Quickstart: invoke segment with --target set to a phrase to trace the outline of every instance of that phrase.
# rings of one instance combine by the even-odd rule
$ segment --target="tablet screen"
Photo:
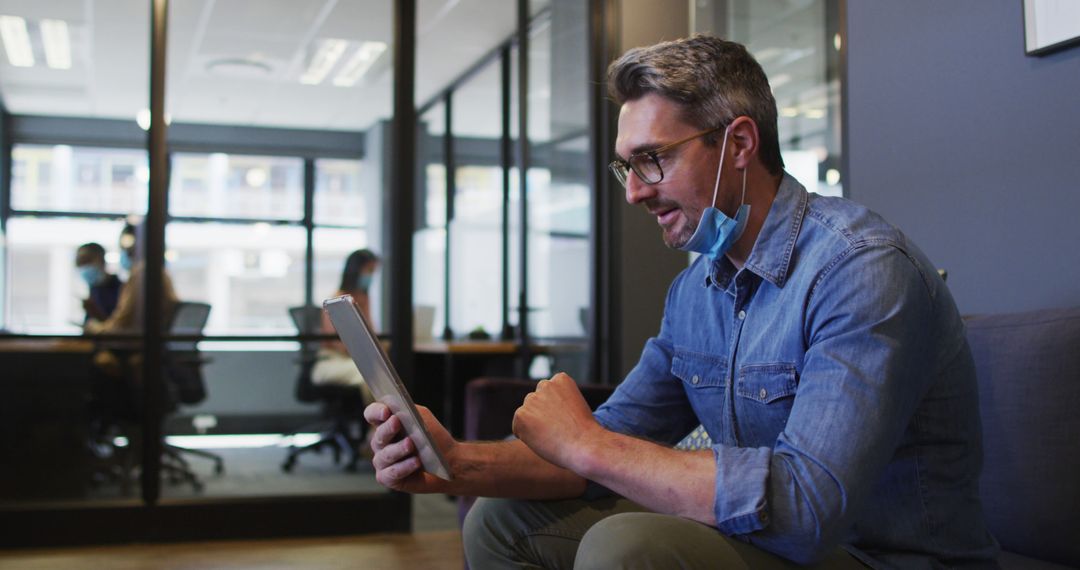
[[[410,396],[397,374],[372,328],[355,306],[351,296],[347,295],[325,300],[323,305],[341,339],[376,400],[388,406],[392,413],[398,417],[407,435],[412,439],[425,470],[445,480],[452,479],[447,463],[432,439],[421,419]]]

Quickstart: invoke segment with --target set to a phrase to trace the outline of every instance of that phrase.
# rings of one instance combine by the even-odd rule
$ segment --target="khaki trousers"
[[[746,543],[723,535],[713,528],[684,518],[653,513],[626,499],[613,497],[596,500],[527,501],[479,498],[467,515],[463,532],[466,558],[472,570],[515,568],[573,569],[772,569],[805,568]],[[814,568],[845,569],[865,569],[864,565],[839,547]]]

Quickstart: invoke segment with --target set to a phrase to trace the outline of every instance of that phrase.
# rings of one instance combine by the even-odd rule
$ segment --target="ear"
[[[747,116],[739,116],[730,125],[730,136],[729,147],[733,147],[733,160],[736,170],[746,170],[758,153],[759,145],[759,135],[757,126],[754,120]]]

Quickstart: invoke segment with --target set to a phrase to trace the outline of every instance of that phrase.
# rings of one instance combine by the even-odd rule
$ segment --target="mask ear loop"
[[[746,186],[747,174],[747,170],[743,169],[742,185],[742,189],[741,206],[746,204],[745,200]]]
[[[711,207],[716,208],[716,200],[718,193],[718,186],[720,179],[725,156],[726,154],[726,147],[730,125],[724,130],[724,138],[721,151],[721,158],[719,164],[715,183],[714,184],[714,193],[712,198]],[[745,178],[744,180],[744,193],[745,191]]]

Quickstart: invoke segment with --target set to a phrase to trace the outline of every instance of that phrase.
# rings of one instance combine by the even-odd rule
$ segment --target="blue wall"
[[[848,94],[847,132],[849,197],[876,210],[910,235],[938,266],[949,270],[949,284],[963,313],[1015,311],[1080,304],[1080,46],[1039,58],[1025,56],[1022,5],[1021,1],[915,0],[900,2],[847,2]]]

